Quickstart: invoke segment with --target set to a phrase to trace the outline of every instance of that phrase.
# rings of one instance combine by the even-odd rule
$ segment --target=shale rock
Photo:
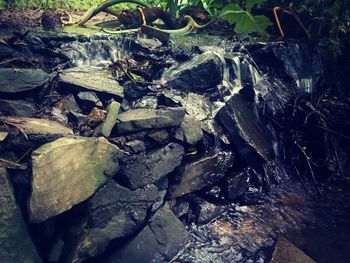
[[[112,254],[106,262],[111,263],[127,263],[135,262],[133,263],[141,262],[145,263],[158,262],[170,262],[177,253],[182,249],[189,239],[189,235],[184,226],[173,213],[167,204],[165,206],[158,210],[156,214],[151,218],[151,222],[130,242],[118,251]]]
[[[165,108],[161,109],[141,109],[129,110],[118,115],[117,132],[120,133],[127,133],[134,132],[147,129],[156,129],[170,127],[178,126],[182,121],[184,117],[185,113],[184,108]]]
[[[241,196],[247,191],[249,186],[248,183],[248,175],[245,171],[227,179],[227,192],[228,198],[233,200],[236,199]]]
[[[117,101],[112,100],[109,104],[107,108],[107,115],[105,120],[102,126],[102,132],[103,136],[108,137],[110,136],[111,132],[117,121],[117,117],[119,112],[120,107],[120,103],[116,102]]]
[[[85,106],[87,104],[88,107],[92,108],[96,106],[99,107],[103,107],[102,103],[98,97],[95,92],[86,91],[82,91],[77,94],[77,95],[80,100],[84,102]]]
[[[62,125],[57,122],[45,119],[34,118],[20,117],[6,117],[2,116],[4,117],[0,117],[0,120],[4,121],[9,127],[17,129],[27,137],[31,140],[42,141],[51,141],[55,139],[69,135],[73,135],[73,131],[70,129]]]
[[[15,70],[11,68],[0,68],[0,93],[16,93],[28,91],[33,90],[46,84],[52,76],[39,69],[21,69]]]
[[[190,91],[204,91],[208,89],[213,88],[217,85],[221,83],[222,79],[223,69],[223,65],[221,60],[218,55],[213,52],[208,52],[201,54],[196,56],[189,61],[185,63],[175,66],[164,72],[162,77],[167,83],[171,88]]]
[[[0,167],[0,252],[1,262],[5,263],[24,262],[33,263],[42,262],[30,237],[25,223],[22,217],[21,211],[16,202],[13,189],[5,168]]]
[[[62,71],[59,75],[59,81],[63,84],[71,85],[84,90],[89,90],[111,95],[111,96],[119,98],[123,98],[124,96],[123,92],[123,88],[119,85],[110,72],[106,70],[102,70],[99,68],[87,67],[82,68],[72,68]]]
[[[218,151],[212,151],[204,156],[197,159],[188,163],[182,165],[177,169],[175,177],[179,180],[178,184],[172,186],[169,191],[171,197],[174,198],[181,196],[194,191],[199,190],[218,181],[218,180],[222,179],[228,169],[233,166],[234,156],[232,152]]]
[[[29,202],[29,213],[30,221],[34,223],[42,222],[49,218],[68,210],[75,205],[85,200],[93,194],[107,179],[115,174],[118,170],[118,158],[121,154],[118,147],[109,143],[105,138],[97,138],[69,137],[58,139],[50,143],[45,144],[33,152],[32,157],[33,176],[32,181],[32,191]]]
[[[7,116],[8,115],[26,117],[33,117],[35,114],[37,110],[36,106],[32,103],[22,100],[2,100],[1,98],[0,103],[0,113]]]
[[[142,153],[134,155],[120,159],[120,171],[117,175],[118,178],[123,181],[126,185],[132,189],[135,189],[146,185],[155,182],[164,176],[170,173],[177,167],[181,164],[181,161],[184,154],[184,149],[181,145],[174,143],[170,143],[162,148],[146,153]]]
[[[203,138],[203,134],[200,121],[188,115],[185,115],[180,127],[177,128],[175,136],[176,139],[185,142],[189,144],[194,145]]]
[[[71,262],[81,262],[87,258],[96,256],[102,253],[111,240],[122,237],[129,236],[141,227],[154,204],[162,200],[157,188],[153,185],[149,185],[143,189],[138,189],[134,191],[119,185],[111,179],[107,184],[100,189],[89,201],[89,224],[80,238],[71,256],[72,258]]]
[[[233,142],[238,148],[240,153],[250,165],[256,166],[256,156],[257,154],[262,157],[265,161],[270,160],[273,156],[273,149],[272,144],[273,138],[271,134],[257,116],[251,103],[245,99],[241,92],[234,95],[227,101],[225,106],[218,112],[217,116],[219,120],[227,130]]]

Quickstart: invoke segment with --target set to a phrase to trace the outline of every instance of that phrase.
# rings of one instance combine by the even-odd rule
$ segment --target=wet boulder
[[[0,243],[0,252],[1,262],[5,263],[22,262],[35,263],[42,262],[30,237],[20,209],[16,202],[15,196],[11,182],[5,168],[0,167]]]
[[[45,84],[51,79],[51,75],[39,69],[28,69],[30,68],[22,69],[17,69],[15,70],[11,68],[0,68],[0,93],[5,93],[12,94],[17,93],[34,90],[35,89],[41,87]]]
[[[184,109],[179,107],[180,108],[173,108],[151,109],[141,109],[129,110],[118,115],[118,121],[116,125],[117,131],[119,134],[128,133],[149,129],[157,129],[176,126],[180,125],[184,117],[185,113]]]
[[[84,90],[93,91],[108,95],[119,99],[124,97],[123,89],[114,78],[110,72],[106,70],[102,70],[101,68],[93,67],[84,67],[80,68],[72,68],[64,70],[59,73],[59,82],[67,86],[72,86],[79,89]]]
[[[178,183],[170,187],[169,192],[171,197],[174,198],[190,193],[194,191],[199,190],[216,182],[223,178],[228,169],[233,166],[234,154],[231,152],[213,150],[213,151],[206,154],[205,156],[199,157],[194,160],[187,163],[181,165],[177,170],[175,174],[173,179],[178,182]]]
[[[120,161],[120,171],[116,176],[125,183],[129,188],[134,189],[144,186],[148,184],[156,182],[164,176],[170,173],[177,167],[181,164],[181,161],[184,154],[184,148],[180,145],[176,143],[169,143],[169,144],[159,149],[150,152],[137,154],[131,156],[123,157]]]
[[[69,262],[81,262],[87,259],[101,254],[105,249],[111,240],[132,235],[136,231],[143,225],[154,204],[162,200],[161,196],[156,186],[150,185],[142,189],[132,190],[121,186],[111,179],[107,184],[100,189],[89,201],[89,213],[88,225],[83,232],[71,253]]]
[[[248,181],[248,173],[244,172],[243,172],[241,173],[240,173],[228,178],[226,181],[227,187],[227,197],[232,200],[234,200],[238,198],[244,194],[248,189],[249,186]]]
[[[195,118],[188,116],[190,115],[185,115],[185,116],[180,126],[176,129],[175,136],[176,139],[185,142],[189,144],[194,145],[199,141],[201,140],[203,136],[203,132],[201,126],[201,122]]]
[[[32,154],[32,168],[33,172],[32,181],[32,192],[29,201],[29,217],[31,222],[36,223],[44,221],[49,218],[68,210],[75,205],[89,198],[100,186],[104,184],[108,177],[112,176],[119,170],[118,159],[121,155],[120,149],[103,138],[65,137],[46,144],[35,150]]]
[[[112,254],[105,262],[116,263],[142,262],[146,263],[157,262],[170,262],[182,248],[184,248],[190,237],[185,227],[173,213],[167,204],[165,206],[159,209],[151,219],[149,224],[132,240],[123,247]]]
[[[208,89],[213,88],[217,85],[221,83],[222,79],[223,71],[223,64],[221,58],[213,52],[209,51],[202,54],[194,56],[190,61],[172,67],[165,71],[162,77],[167,83],[168,86],[172,88],[177,89],[189,91],[204,91]]]

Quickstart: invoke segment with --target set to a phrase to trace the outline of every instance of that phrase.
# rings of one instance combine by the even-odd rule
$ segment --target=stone
[[[227,180],[227,197],[232,200],[234,200],[238,198],[244,194],[248,189],[249,186],[248,181],[248,176],[247,172],[243,172],[238,174],[237,174],[232,177],[229,177]]]
[[[9,94],[24,92],[33,90],[42,86],[50,81],[51,75],[39,69],[28,69],[30,68],[22,69],[17,69],[15,70],[11,68],[0,68],[0,93],[11,93]]]
[[[31,140],[40,141],[51,141],[55,139],[69,135],[73,135],[73,131],[71,129],[64,126],[57,122],[46,119],[35,118],[19,117],[8,117],[2,116],[0,119],[6,123],[7,125],[16,129],[26,137]],[[11,134],[11,132],[8,133]]]
[[[117,122],[117,118],[119,111],[120,107],[120,103],[116,102],[117,101],[112,100],[109,104],[107,108],[107,115],[105,120],[102,126],[102,135],[106,137],[109,137],[112,131],[112,130]]]
[[[157,202],[162,200],[159,192],[156,186],[150,185],[143,189],[131,190],[121,186],[113,180],[109,180],[107,184],[97,191],[97,192],[89,201],[89,222],[88,226],[80,237],[70,256],[70,262],[81,262],[91,257],[97,256],[103,253],[105,249],[111,240],[132,235],[136,231],[143,225],[153,205]]]
[[[133,109],[140,108],[156,109],[158,105],[158,102],[157,97],[153,96],[145,96],[141,98],[136,100],[137,101],[132,102],[132,107]]]
[[[59,74],[59,80],[61,84],[71,85],[80,89],[92,91],[110,95],[117,98],[123,98],[124,96],[123,89],[117,82],[109,71],[105,70],[101,70],[101,68],[95,67],[83,67],[79,68],[75,67],[76,68],[72,68],[64,70]]]
[[[272,256],[271,263],[314,263],[316,262],[307,255],[305,253],[295,246],[283,236],[279,236]]]
[[[218,55],[210,51],[208,51],[202,54],[194,56],[190,61],[180,64],[170,68],[163,73],[162,79],[167,82],[167,85],[172,88],[177,89],[189,91],[204,91],[208,89],[213,88],[217,85],[221,83],[223,74],[223,64],[221,59]]]
[[[169,144],[159,149],[150,152],[137,154],[131,156],[123,157],[120,161],[120,171],[116,176],[125,183],[129,188],[134,189],[144,186],[151,183],[155,182],[164,176],[170,173],[177,167],[181,164],[181,161],[184,154],[184,149],[181,145],[174,143],[169,143]]]
[[[168,131],[164,129],[160,130],[159,130],[149,133],[148,136],[150,138],[155,142],[159,144],[164,144],[168,143],[170,137]]]
[[[102,103],[98,97],[95,92],[87,91],[80,91],[77,95],[78,98],[87,106],[91,108],[95,107],[95,106],[99,107],[103,107]]]
[[[33,263],[42,262],[30,237],[20,209],[16,202],[13,188],[10,180],[5,168],[0,167],[0,252],[1,262],[5,263],[24,262]]]
[[[174,179],[179,181],[179,183],[170,187],[169,192],[170,196],[173,198],[179,197],[197,190],[199,190],[216,182],[223,178],[226,172],[229,168],[233,166],[234,154],[231,152],[213,150],[213,151],[206,154],[205,156],[196,158],[196,159],[187,163],[181,165],[176,171],[174,175]]]
[[[233,144],[238,148],[239,152],[248,163],[254,167],[259,163],[259,162],[256,156],[260,156],[263,160],[267,161],[273,159],[273,148],[272,144],[273,140],[273,136],[270,132],[258,117],[255,112],[252,103],[244,98],[244,97],[240,92],[232,96],[226,103],[226,105],[219,110],[216,116],[221,124],[226,128],[232,140]]]
[[[26,117],[34,117],[37,111],[37,107],[34,104],[24,100],[6,100],[0,99],[0,112],[2,115],[9,116],[7,115]]]
[[[29,217],[31,222],[35,223],[39,223],[68,210],[75,205],[89,198],[107,179],[115,174],[119,170],[118,159],[122,155],[118,147],[110,143],[105,138],[64,137],[44,145],[32,152],[32,168],[33,172],[32,181],[32,192],[29,201]]]
[[[129,110],[118,115],[117,132],[121,134],[125,133],[129,133],[143,130],[152,129],[157,129],[176,126],[180,125],[184,117],[185,113],[184,109],[179,107],[180,108],[173,108],[151,109],[139,109]]]
[[[117,263],[140,262],[148,263],[155,262],[170,262],[176,255],[186,244],[189,240],[190,236],[185,227],[173,213],[167,204],[159,209],[151,219],[150,223],[132,240],[123,247],[112,254],[106,261],[108,263]]]
[[[180,127],[178,127],[175,134],[175,138],[178,140],[185,142],[189,144],[194,145],[203,138],[203,132],[201,126],[201,122],[198,120],[188,115],[185,115]]]
[[[218,205],[208,202],[204,200],[200,200],[199,203],[199,212],[197,222],[199,225],[203,225],[208,223],[210,222],[220,215],[221,215],[224,210],[224,206],[222,205]]]

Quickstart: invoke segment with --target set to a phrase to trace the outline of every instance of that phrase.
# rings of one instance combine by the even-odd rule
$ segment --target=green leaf
[[[246,0],[245,8],[248,12],[252,12],[251,11],[254,6],[262,4],[266,2],[265,0]]]

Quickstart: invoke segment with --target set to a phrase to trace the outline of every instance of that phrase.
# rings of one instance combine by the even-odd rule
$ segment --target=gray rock
[[[120,107],[120,103],[116,102],[117,101],[112,100],[109,104],[107,108],[107,115],[105,120],[102,126],[102,132],[103,136],[108,137],[109,137],[112,131],[112,130],[117,122],[117,118],[119,111]]]
[[[199,190],[206,186],[210,185],[219,180],[223,177],[228,169],[233,166],[234,156],[232,152],[218,151],[214,150],[206,155],[188,163],[181,165],[177,170],[175,176],[179,179],[179,183],[170,187],[169,192],[171,197],[174,198],[181,196],[194,191]]]
[[[158,102],[157,97],[153,96],[145,96],[137,100],[132,103],[132,108],[143,108],[156,109],[158,105]]]
[[[118,158],[122,155],[117,146],[113,145],[103,138],[65,137],[46,144],[35,150],[32,154],[32,168],[33,172],[32,181],[32,191],[29,202],[29,217],[31,222],[36,223],[44,221],[49,218],[68,210],[75,205],[89,198],[107,179],[115,174],[118,170]]]
[[[27,230],[27,227],[22,217],[21,211],[16,202],[13,189],[5,168],[0,167],[0,239],[0,252],[1,262],[5,263],[24,262],[33,263],[42,262],[31,239]]]
[[[249,185],[248,184],[248,175],[245,171],[227,179],[227,183],[228,187],[227,191],[228,195],[228,198],[233,200],[238,198],[244,194],[248,189]]]
[[[51,75],[46,73],[39,69],[19,69],[15,70],[11,68],[0,68],[0,92],[7,93],[16,93],[28,91],[41,87],[45,84],[51,79]]]
[[[247,162],[255,167],[258,162],[255,156],[258,155],[262,157],[265,161],[270,160],[273,156],[273,149],[272,144],[273,140],[273,136],[260,120],[254,110],[252,103],[244,98],[242,94],[238,93],[234,95],[227,101],[225,106],[218,112],[217,117],[222,124],[226,129],[230,135],[231,139],[238,149],[240,153]]]
[[[134,191],[118,185],[115,181],[111,180],[93,196],[89,202],[89,222],[88,226],[80,237],[76,245],[71,253],[69,262],[81,262],[87,259],[101,254],[112,239],[129,236],[139,229],[143,224],[150,211],[155,203],[161,201],[160,193],[155,185],[150,185],[142,189],[138,189]]]
[[[171,88],[190,91],[204,91],[208,89],[213,88],[217,85],[221,83],[222,79],[223,69],[223,65],[221,59],[213,52],[208,51],[202,54],[196,56],[188,62],[175,66],[165,71],[162,77],[167,83]]]
[[[203,132],[201,126],[201,122],[195,118],[188,116],[190,115],[185,115],[185,116],[181,124],[181,126],[176,129],[175,138],[178,140],[185,142],[189,144],[194,145],[199,141],[201,140],[203,136]]]
[[[118,133],[127,133],[134,132],[142,130],[151,129],[158,129],[162,128],[178,126],[182,121],[184,117],[185,112],[183,108],[165,108],[161,109],[141,109],[129,110],[118,115],[118,122],[116,127]]]
[[[103,107],[102,103],[98,97],[95,92],[87,91],[82,91],[77,94],[78,98],[86,104],[87,104],[87,106],[91,107],[91,108],[96,106],[99,107]]]
[[[94,91],[102,93],[106,93],[110,95],[114,96],[118,98],[123,98],[124,96],[123,92],[123,88],[119,85],[110,72],[106,70],[101,70],[101,68],[93,67],[83,67],[81,68],[72,68],[62,71],[59,75],[59,82],[65,84],[72,85],[81,89],[86,90]]]
[[[142,153],[134,155],[120,159],[120,171],[117,175],[126,185],[132,189],[135,189],[146,185],[155,182],[164,176],[172,172],[175,168],[181,164],[181,161],[184,154],[184,149],[181,145],[174,143],[170,143],[162,148],[146,153]]]
[[[4,100],[0,99],[0,113],[7,116],[8,115],[26,117],[33,117],[37,111],[35,104],[22,100]]]
[[[158,210],[156,214],[151,218],[151,222],[130,242],[122,248],[111,255],[106,261],[109,263],[135,263],[170,262],[185,245],[188,241],[190,237],[184,226],[177,218],[170,209],[167,203],[165,206]]]
[[[148,134],[149,139],[150,138],[154,141],[160,144],[166,144],[169,140],[169,136],[170,138],[168,131],[164,129],[156,131],[155,131]]]

